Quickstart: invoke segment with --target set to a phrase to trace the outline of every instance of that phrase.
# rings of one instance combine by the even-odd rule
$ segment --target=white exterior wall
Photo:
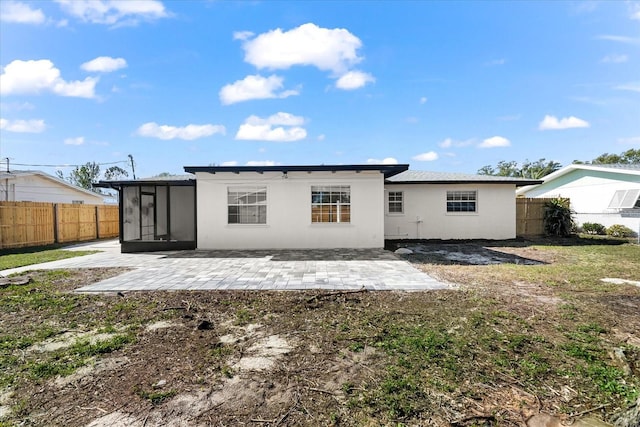
[[[384,246],[384,202],[383,193],[384,175],[378,171],[363,171],[359,173],[343,171],[333,172],[289,172],[285,180],[281,172],[243,172],[236,174],[229,172],[211,174],[202,172],[196,173],[197,193],[197,245],[199,249],[265,249],[348,248],[379,248]],[[267,186],[267,225],[241,224],[228,224],[227,190],[228,186]],[[311,185],[349,185],[351,196],[351,223],[311,223]]]
[[[390,239],[511,239],[516,237],[516,220],[515,185],[511,184],[494,185],[490,184],[386,184],[385,189],[385,238]],[[460,212],[452,213],[446,211],[446,191],[472,191],[477,190],[477,212],[472,213]],[[388,191],[403,191],[404,214],[397,214],[388,212]]]
[[[64,203],[73,203],[73,201],[83,201],[84,204],[104,204],[104,200],[102,196],[97,195],[93,196],[86,193],[45,178],[38,175],[18,175],[8,180],[1,179],[0,185],[2,189],[0,193],[0,201],[22,201],[41,202]],[[6,193],[7,183],[8,185],[8,199]]]
[[[526,192],[523,196],[545,198],[564,197],[570,199],[571,207],[575,212],[575,218],[579,225],[588,222],[599,223],[607,227],[616,224],[624,225],[637,232],[640,230],[640,210],[636,209],[621,211],[617,209],[607,209],[616,190],[640,189],[640,176],[605,172],[577,170],[550,182],[542,184]]]

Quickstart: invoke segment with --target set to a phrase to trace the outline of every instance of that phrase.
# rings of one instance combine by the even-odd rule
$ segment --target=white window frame
[[[233,226],[267,225],[267,217],[268,195],[266,186],[227,186],[227,224]],[[232,216],[237,217],[237,222],[231,222]],[[232,210],[237,210],[233,214]]]
[[[447,190],[446,193],[445,210],[447,214],[478,214],[478,190]],[[474,210],[449,210],[450,203],[459,203],[462,207],[462,204],[467,203],[474,203]],[[473,195],[473,199],[469,198],[472,193]]]
[[[630,189],[626,190],[616,190],[609,204],[608,209],[627,209],[640,208],[640,189]]]
[[[351,206],[351,185],[332,185],[312,185],[310,190],[311,196],[311,224],[350,224],[352,215]],[[327,208],[329,221],[322,221],[324,216],[323,207]],[[344,221],[344,207],[348,207],[348,219]],[[314,208],[320,208],[320,215],[314,214]],[[331,212],[333,207],[335,207],[335,212]]]
[[[404,191],[388,191],[387,202],[387,210],[389,215],[404,215]],[[400,210],[398,211],[392,210],[392,206],[398,206],[399,204]],[[399,199],[397,198],[399,194]]]

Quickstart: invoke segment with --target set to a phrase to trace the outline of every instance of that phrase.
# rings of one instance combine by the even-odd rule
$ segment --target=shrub
[[[605,234],[606,230],[606,228],[603,224],[586,222],[582,224],[582,229],[585,233],[593,235],[601,235]]]
[[[633,230],[623,225],[619,224],[615,224],[611,226],[606,231],[607,235],[614,237],[630,237],[634,235],[634,234]]]
[[[555,198],[545,204],[544,221],[544,227],[547,234],[558,236],[569,236],[575,228],[575,223],[573,219],[573,212],[570,207],[569,199],[563,198]]]

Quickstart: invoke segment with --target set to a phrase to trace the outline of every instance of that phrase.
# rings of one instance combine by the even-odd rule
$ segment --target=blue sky
[[[137,176],[151,176],[162,172],[181,173],[183,165],[410,163],[412,169],[474,173],[481,167],[502,160],[549,159],[568,165],[573,159],[589,160],[605,152],[616,153],[640,146],[640,2],[625,1],[543,2],[375,2],[269,1],[259,2],[195,1],[112,1],[102,0],[0,1],[0,33],[0,156],[17,165],[64,165],[126,161],[129,153],[135,158]],[[24,169],[41,169],[54,174],[54,167],[15,166]]]

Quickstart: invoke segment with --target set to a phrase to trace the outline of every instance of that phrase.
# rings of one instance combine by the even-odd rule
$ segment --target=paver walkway
[[[97,283],[80,288],[77,292],[106,292],[144,290],[287,290],[320,289],[343,290],[365,288],[372,290],[423,290],[446,289],[451,287],[430,277],[393,253],[380,249],[225,251],[208,251],[204,250],[122,254],[116,240],[72,247],[68,250],[101,250],[101,253],[1,271],[2,275],[38,269],[109,267],[131,267],[132,270]]]

